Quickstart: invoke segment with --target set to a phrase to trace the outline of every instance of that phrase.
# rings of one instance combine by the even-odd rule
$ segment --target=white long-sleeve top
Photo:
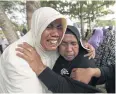
[[[12,44],[8,47],[6,48],[0,59],[0,93],[47,93],[52,92],[47,89],[47,88],[38,78],[34,71],[30,68],[29,64],[24,60],[17,56],[16,57],[16,53],[15,49],[17,46],[17,44],[19,44],[23,42],[27,42],[28,43],[32,46],[35,47],[36,50],[39,54],[44,64],[51,68],[51,70],[55,62],[59,55],[58,55],[57,51],[45,51],[42,47],[40,43],[41,37],[42,34],[47,26],[53,21],[59,18],[62,18],[63,30],[64,33],[66,30],[66,22],[65,17],[55,10],[49,7],[42,7],[44,8],[39,8],[39,9],[35,11],[32,17],[31,29],[30,30],[27,34],[17,41]]]

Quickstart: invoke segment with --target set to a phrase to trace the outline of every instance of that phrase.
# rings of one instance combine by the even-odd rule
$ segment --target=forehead
[[[63,40],[64,41],[68,41],[66,42],[71,41],[77,41],[77,37],[76,39],[75,35],[71,34],[65,34]]]

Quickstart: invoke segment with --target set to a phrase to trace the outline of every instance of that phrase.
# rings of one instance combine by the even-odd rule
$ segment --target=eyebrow
[[[62,26],[62,24],[58,24],[57,26]]]
[[[61,44],[62,43],[67,43],[67,42],[62,40]]]
[[[70,43],[79,43],[76,41],[72,41]],[[62,43],[68,43],[68,42],[62,40]]]

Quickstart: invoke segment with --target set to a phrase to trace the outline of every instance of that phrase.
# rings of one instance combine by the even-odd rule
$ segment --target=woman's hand
[[[72,68],[71,76],[70,74],[71,78],[74,78],[72,79],[80,81],[86,84],[88,84],[90,81],[92,77],[100,77],[101,73],[100,69],[98,68],[74,68],[73,70]]]
[[[30,66],[37,75],[39,75],[46,67],[42,62],[40,55],[36,52],[35,48],[34,48],[27,43],[25,42],[22,43],[24,44],[19,44],[17,48],[16,47],[16,51],[18,51],[18,53],[16,53],[16,55],[23,59],[27,61]]]
[[[90,68],[85,69],[87,68],[74,68],[71,73],[71,78],[75,80],[77,80],[86,84],[88,84],[93,76],[93,73]]]
[[[95,58],[95,48],[90,44],[86,42],[83,42],[84,47],[87,48],[88,54],[84,55],[84,57],[87,57],[88,55],[89,59],[94,58]]]

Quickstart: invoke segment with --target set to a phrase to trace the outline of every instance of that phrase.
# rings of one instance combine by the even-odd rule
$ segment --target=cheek
[[[64,47],[60,46],[59,48],[59,52],[62,56],[63,55],[65,51]]]
[[[59,33],[60,38],[61,37],[63,36],[63,32],[61,30]]]
[[[79,47],[76,47],[72,50],[74,50],[75,56],[77,56],[79,52]]]
[[[40,43],[43,48],[47,48],[45,46],[45,41],[42,37]]]
[[[40,43],[41,44],[43,48],[45,48],[47,40],[47,38],[46,34],[42,34],[41,38]]]

